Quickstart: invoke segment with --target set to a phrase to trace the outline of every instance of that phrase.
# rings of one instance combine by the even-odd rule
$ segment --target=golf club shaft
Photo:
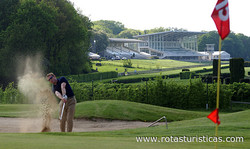
[[[60,117],[59,119],[62,120],[64,110],[65,106],[65,102],[64,101],[63,105]]]

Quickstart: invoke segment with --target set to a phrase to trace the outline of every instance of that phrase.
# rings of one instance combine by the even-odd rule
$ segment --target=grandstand
[[[168,31],[164,32],[161,32],[157,33],[149,34],[134,36],[134,38],[145,42],[140,42],[138,47],[139,51],[147,52],[148,53],[152,55],[156,55],[162,58],[181,60],[200,60],[202,56],[205,56],[201,53],[198,53],[198,46],[197,41],[199,36],[206,33],[202,32],[179,31]]]
[[[109,38],[109,45],[106,50],[105,53],[105,57],[110,58],[114,58],[119,56],[121,58],[132,59],[130,58],[137,59],[148,59],[152,56],[146,54],[140,53],[138,50],[138,43],[143,42],[145,41],[143,41],[134,39],[130,39],[114,38]]]
[[[148,59],[154,56],[161,58],[180,60],[202,60],[204,54],[198,52],[198,46],[197,41],[199,36],[206,33],[202,32],[177,31],[168,31],[166,32],[161,32],[157,33],[149,34],[134,36],[135,39],[109,38],[110,43],[106,50],[105,55],[108,58],[116,57],[116,56],[128,58],[141,59]]]

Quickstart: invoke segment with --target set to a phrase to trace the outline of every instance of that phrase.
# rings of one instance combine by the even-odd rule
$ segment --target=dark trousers
[[[61,132],[65,132],[66,121],[67,123],[67,132],[72,132],[73,126],[73,122],[75,110],[76,100],[74,95],[73,97],[69,98],[68,99],[66,103],[65,104],[64,110],[63,114],[62,119],[60,122],[60,128]],[[60,108],[60,114],[61,116],[62,106],[63,108],[63,103],[61,100],[59,104]]]

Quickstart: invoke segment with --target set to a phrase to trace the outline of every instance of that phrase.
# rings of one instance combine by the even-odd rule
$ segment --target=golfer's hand
[[[60,100],[62,100],[62,102],[66,103],[68,101],[66,100],[64,98]]]
[[[67,97],[68,99],[67,95],[63,95],[63,99],[62,99],[65,104],[67,101]]]

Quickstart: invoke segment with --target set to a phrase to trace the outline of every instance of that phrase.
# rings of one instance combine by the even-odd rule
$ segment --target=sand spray
[[[18,88],[21,93],[28,99],[29,104],[33,104],[34,106],[39,107],[34,111],[33,109],[31,113],[30,112],[31,115],[36,117],[36,121],[33,120],[35,119],[30,119],[30,121],[25,121],[26,124],[21,124],[22,128],[20,128],[20,132],[24,132],[32,127],[36,127],[38,131],[47,132],[51,131],[51,127],[52,114],[58,111],[58,106],[57,101],[51,89],[51,85],[46,79],[46,77],[43,71],[41,63],[41,55],[37,54],[37,55],[30,57],[26,57],[19,61],[18,66],[19,64],[18,77]]]

